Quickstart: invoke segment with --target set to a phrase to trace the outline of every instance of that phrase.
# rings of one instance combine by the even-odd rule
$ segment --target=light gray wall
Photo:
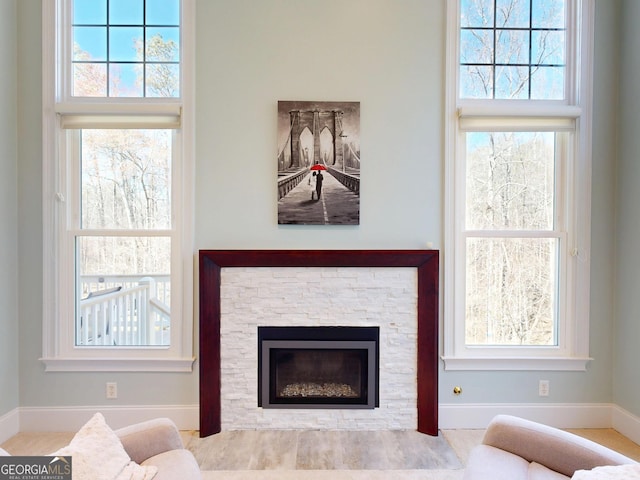
[[[418,249],[433,241],[434,248],[442,248],[443,214],[442,194],[445,1],[439,0],[328,0],[319,2],[292,0],[197,0],[197,47],[196,248],[277,249],[335,248],[350,249]],[[26,91],[21,98],[21,120],[20,189],[20,314],[21,404],[25,406],[50,405],[104,405],[104,381],[118,381],[120,398],[114,404],[197,404],[198,374],[45,374],[38,358],[41,352],[41,289],[42,213],[40,192],[40,1],[20,0],[18,7],[26,20],[20,22],[23,62],[20,68]],[[276,108],[278,100],[340,100],[361,102],[361,148],[362,160],[361,223],[358,227],[278,226],[276,215]],[[586,373],[440,372],[441,403],[538,403],[537,386],[540,377],[551,380],[551,394],[545,402],[611,402],[613,283],[614,273],[610,256],[594,255],[591,341],[593,360]],[[615,132],[610,125],[616,109],[609,104],[611,71],[596,69],[596,134],[594,140],[594,173],[599,174],[594,189],[593,252],[611,250],[614,197]],[[598,0],[598,65],[613,67],[610,57],[618,34],[608,19],[617,12],[609,0]],[[455,398],[450,392],[455,385],[462,385],[465,394]]]
[[[16,6],[17,0],[0,1],[0,62],[4,72],[0,77],[0,305],[0,417],[19,406],[18,357],[18,271],[17,266],[18,244],[17,224],[18,208],[17,175],[17,130],[15,121],[17,117],[17,60],[16,55],[17,43]]]
[[[616,86],[619,75],[619,48],[618,22],[620,15],[620,1],[596,0],[594,87],[593,141],[592,164],[592,191],[591,302],[591,314],[592,320],[590,334],[592,355],[597,352],[596,360],[590,367],[598,372],[595,388],[607,392],[607,396],[611,395],[612,382],[609,372],[612,367],[612,342],[615,325],[614,318],[615,297],[613,288],[615,276],[615,263],[613,255],[600,253],[612,250],[612,239],[615,235],[615,217],[612,213],[612,209],[615,204],[615,180],[617,152],[617,123],[618,107]]]
[[[19,242],[19,285],[20,378],[21,406],[30,405],[38,398],[45,402],[51,389],[42,373],[43,368],[38,359],[42,352],[42,252],[43,248],[42,231],[42,132],[41,75],[42,69],[41,2],[37,0],[18,0],[18,52],[19,56],[18,71],[20,81],[18,126],[19,144],[18,174],[19,210],[18,224]],[[46,390],[38,390],[42,380]]]
[[[441,244],[441,182],[444,43],[444,2],[437,0],[378,0],[278,1],[198,1],[197,111],[197,244],[198,248],[425,248],[427,242]],[[278,100],[329,100],[361,102],[361,224],[357,227],[324,227],[278,226],[276,215],[276,109]]]
[[[615,402],[623,408],[636,415],[640,415],[640,386],[638,370],[640,363],[640,297],[639,293],[640,279],[640,256],[638,249],[640,234],[640,162],[640,97],[637,92],[640,81],[640,32],[638,28],[640,17],[640,3],[635,0],[622,0],[622,13],[619,26],[620,34],[620,60],[619,95],[620,112],[618,125],[619,131],[619,156],[617,182],[617,232],[616,253],[618,268],[615,290],[617,294],[617,323],[615,332],[615,360],[613,374],[613,389]]]

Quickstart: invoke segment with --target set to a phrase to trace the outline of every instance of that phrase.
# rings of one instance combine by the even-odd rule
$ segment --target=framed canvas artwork
[[[349,102],[278,101],[278,144],[277,167],[278,197],[278,224],[327,225],[359,225],[360,210],[360,102]]]

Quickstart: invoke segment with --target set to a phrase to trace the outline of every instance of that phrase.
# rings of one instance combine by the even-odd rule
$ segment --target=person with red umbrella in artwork
[[[314,170],[313,175],[315,175],[315,189],[317,196],[316,200],[319,200],[321,195],[323,179],[322,170],[326,170],[326,166],[319,164],[315,164],[309,169]],[[313,198],[313,191],[312,193],[312,200]],[[317,170],[317,175],[316,173]]]
[[[309,185],[311,192],[311,198],[313,201],[314,197],[314,193],[316,192],[316,188],[317,184],[316,183],[317,177],[317,173],[318,172],[314,171],[309,175],[308,184]]]

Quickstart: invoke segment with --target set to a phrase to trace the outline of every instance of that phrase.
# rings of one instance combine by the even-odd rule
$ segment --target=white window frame
[[[447,0],[447,92],[445,102],[445,247],[447,253],[444,258],[444,333],[443,358],[445,370],[553,370],[584,371],[589,360],[590,242],[591,166],[591,132],[594,0],[568,0],[566,99],[561,101],[459,99],[459,62],[460,0]],[[558,308],[558,345],[553,347],[529,346],[506,347],[498,346],[466,346],[465,341],[465,245],[464,226],[465,131],[547,131],[570,132],[562,146],[566,162],[558,180],[560,207],[564,222],[562,236],[567,240],[562,244],[558,268],[560,280],[557,291],[561,299]]]
[[[70,42],[71,0],[56,0],[42,2],[43,44],[43,291],[43,348],[42,359],[46,371],[143,371],[190,372],[193,368],[193,331],[194,315],[193,298],[194,252],[193,248],[194,202],[193,194],[195,141],[194,100],[195,7],[194,0],[181,0],[181,60],[180,98],[80,98],[70,96]],[[172,247],[179,251],[179,255],[172,255],[172,297],[171,338],[169,346],[120,347],[75,347],[75,323],[73,258],[69,258],[67,218],[70,212],[67,191],[70,172],[68,151],[73,135],[66,128],[106,128],[165,128],[173,130]]]

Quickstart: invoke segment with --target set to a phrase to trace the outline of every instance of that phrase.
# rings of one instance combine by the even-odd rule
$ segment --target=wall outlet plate
[[[117,383],[115,382],[107,382],[106,385],[106,398],[109,399],[116,399],[117,397]]]
[[[539,383],[539,396],[545,396],[543,397],[549,396],[549,391],[550,387],[549,382],[548,380],[540,380]]]

